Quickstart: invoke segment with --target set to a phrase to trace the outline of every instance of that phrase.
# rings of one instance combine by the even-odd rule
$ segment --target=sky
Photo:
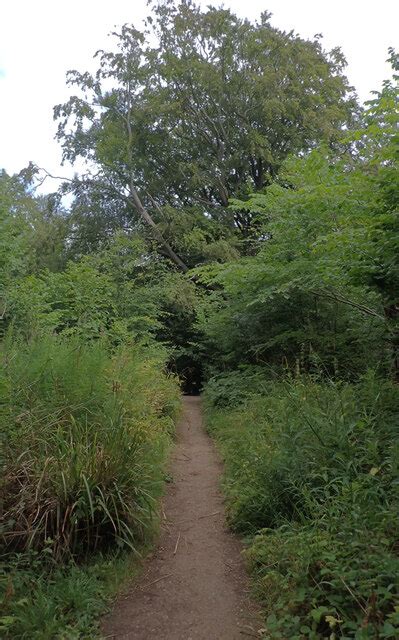
[[[65,82],[65,75],[68,69],[89,70],[95,68],[92,57],[96,50],[111,47],[110,32],[125,23],[133,23],[140,26],[140,22],[148,13],[145,0],[70,0],[63,2],[53,0],[2,0],[0,11],[0,169],[5,168],[8,173],[18,172],[31,161],[57,175],[71,176],[74,168],[61,165],[60,145],[54,139],[56,126],[52,118],[53,106],[68,99],[70,94]],[[380,89],[383,80],[390,76],[390,69],[386,62],[388,47],[399,48],[399,2],[394,0],[272,0],[224,0],[223,5],[231,8],[242,17],[255,18],[266,9],[273,14],[272,25],[284,30],[293,30],[305,38],[322,32],[325,49],[340,45],[348,61],[347,75],[362,101],[369,99],[371,91]],[[223,4],[218,0],[205,0],[199,4]],[[47,190],[55,190],[56,184],[48,184]]]

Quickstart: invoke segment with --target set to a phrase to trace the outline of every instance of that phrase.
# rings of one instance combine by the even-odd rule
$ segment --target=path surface
[[[173,479],[163,503],[163,524],[158,550],[147,561],[141,578],[125,597],[120,598],[110,615],[104,620],[102,629],[105,637],[117,640],[244,640],[250,637],[259,637],[257,631],[261,626],[254,607],[248,598],[248,581],[240,553],[240,542],[228,531],[225,521],[223,502],[219,489],[221,467],[211,440],[202,427],[200,398],[188,396],[184,398],[184,412],[177,431],[177,443],[172,457],[171,474]]]

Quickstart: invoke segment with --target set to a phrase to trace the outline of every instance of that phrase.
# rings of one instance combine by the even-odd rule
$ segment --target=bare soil
[[[212,442],[203,429],[199,397],[185,396],[184,411],[177,430],[177,442],[172,456],[170,472],[173,480],[162,503],[162,526],[159,545],[153,556],[147,559],[141,576],[124,597],[117,601],[111,613],[103,621],[102,630],[105,637],[117,640],[244,640],[249,637],[259,638],[260,621],[256,607],[249,599],[248,580],[242,558],[240,541],[227,529],[223,501],[219,488],[221,466]]]

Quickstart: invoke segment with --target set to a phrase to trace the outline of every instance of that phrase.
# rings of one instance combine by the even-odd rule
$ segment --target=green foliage
[[[142,33],[131,25],[124,25],[119,33],[114,33],[116,44],[115,51],[97,51],[98,68],[95,74],[73,70],[68,73],[68,84],[78,92],[54,110],[64,159],[74,162],[78,157],[96,169],[95,179],[91,173],[63,187],[75,195],[72,213],[73,240],[69,248],[78,255],[104,246],[104,240],[121,227],[137,232],[162,255],[171,258],[181,268],[237,256],[237,237],[248,234],[252,217],[244,212],[225,211],[230,197],[246,194],[249,188],[261,189],[275,178],[284,159],[290,154],[308,150],[321,140],[333,144],[342,137],[343,127],[351,121],[357,107],[344,73],[346,62],[340,50],[324,51],[318,38],[310,41],[272,27],[267,12],[255,23],[240,19],[229,10],[212,7],[203,10],[192,1],[152,3],[152,12]],[[184,260],[185,265],[170,252],[171,246]]]
[[[178,384],[162,372],[169,352],[149,338],[161,329],[159,318],[172,311],[180,276],[167,273],[161,261],[155,262],[145,252],[141,241],[120,234],[97,255],[69,263],[63,272],[38,271],[31,264],[25,236],[26,227],[13,216],[6,219],[15,244],[5,244],[6,258],[2,263],[5,326],[11,325],[8,337],[2,345],[0,387],[1,479],[2,511],[0,529],[3,563],[0,578],[0,633],[1,637],[58,638],[96,637],[99,616],[126,570],[132,573],[126,557],[101,560],[101,549],[134,550],[135,557],[152,538],[157,501],[164,482],[163,465],[179,404]],[[75,566],[70,556],[79,557],[79,566]],[[147,346],[136,343],[142,337]]]
[[[335,523],[335,530],[329,531],[315,523],[307,526],[295,525],[273,531],[263,531],[256,536],[247,556],[256,581],[255,588],[265,607],[267,629],[264,638],[283,639],[354,638],[361,640],[380,638],[396,638],[399,630],[398,580],[399,562],[392,550],[392,537],[388,536],[383,525],[366,530],[358,520],[348,518]]]
[[[64,266],[65,252],[64,243],[67,231],[67,226],[61,210],[57,208],[56,201],[50,196],[38,198],[31,193],[30,186],[22,176],[8,176],[4,170],[0,172],[0,336],[2,336],[8,324],[10,316],[10,295],[17,283],[44,268],[56,271]]]
[[[104,343],[96,342],[86,345],[77,338],[44,337],[28,345],[11,343],[4,345],[2,389],[2,431],[5,435],[5,460],[2,484],[3,505],[2,520],[2,545],[9,550],[41,549],[49,544],[56,558],[69,553],[80,554],[114,544],[128,544],[134,549],[150,525],[157,496],[162,485],[162,465],[178,402],[176,384],[162,374],[161,367],[165,354],[159,349],[152,354],[130,344],[120,348],[110,356]]]
[[[262,393],[248,393],[236,408],[215,408],[220,402],[213,383],[207,393],[209,430],[219,442],[225,463],[224,487],[227,495],[230,521],[235,529],[253,537],[247,554],[255,577],[255,587],[266,609],[266,638],[357,638],[394,637],[399,628],[395,606],[399,604],[398,562],[396,556],[399,455],[397,433],[399,410],[399,394],[396,386],[370,374],[358,385],[319,382],[304,378],[271,382],[264,378]],[[234,385],[246,390],[250,376],[245,378],[240,386],[238,374],[233,374]],[[236,403],[237,391],[232,391],[232,402]],[[226,378],[218,383],[228,389]]]
[[[265,368],[258,366],[243,366],[238,370],[231,371],[226,375],[219,375],[208,379],[206,386],[206,397],[208,404],[218,408],[233,408],[242,404],[263,391],[268,381],[265,375]]]
[[[115,292],[111,279],[97,270],[87,259],[78,264],[70,263],[65,271],[58,273],[44,272],[38,275],[30,275],[18,281],[9,289],[8,296],[9,315],[12,320],[15,331],[27,337],[51,330],[68,335],[74,333],[86,338],[110,335],[112,323],[116,321]]]
[[[171,314],[192,314],[194,305],[194,286],[178,274],[169,273],[163,264],[152,260],[152,255],[146,256],[142,243],[138,239],[117,235],[109,246],[97,254],[84,257],[78,262],[69,262],[64,271],[57,273],[46,271],[16,279],[8,288],[6,296],[7,306],[6,318],[12,325],[15,333],[28,337],[50,331],[65,335],[78,335],[85,339],[108,338],[117,343],[133,338],[142,339],[162,333],[163,340],[171,339],[166,327]]]
[[[106,557],[97,556],[96,561],[83,566],[79,566],[71,563],[61,567],[51,561],[51,549],[47,547],[42,554],[32,552],[11,558],[5,573],[0,570],[0,584],[4,589],[5,596],[0,608],[0,631],[3,638],[25,638],[40,640],[76,640],[80,638],[100,638],[98,619],[105,610],[110,599],[126,580],[137,572],[137,564],[123,555],[119,557],[112,556]]]
[[[237,367],[241,362],[266,363],[273,366],[310,371],[323,367],[331,376],[355,377],[370,365],[387,370],[397,368],[398,320],[399,231],[397,209],[392,188],[388,193],[386,185],[395,186],[392,177],[398,162],[392,116],[385,94],[393,91],[387,86],[367,115],[368,125],[354,137],[361,140],[360,155],[345,154],[339,159],[323,148],[311,152],[306,158],[291,158],[280,172],[280,182],[271,185],[264,194],[254,194],[245,201],[233,201],[232,209],[247,209],[257,221],[256,255],[222,265],[205,267],[197,272],[200,279],[217,292],[204,308],[199,325],[207,337],[209,350],[218,366]],[[384,135],[375,137],[375,125],[384,121]]]
[[[176,381],[163,370],[179,371],[187,390],[198,391],[203,373],[209,378],[206,394],[210,429],[219,442],[226,462],[225,486],[231,525],[250,539],[248,555],[267,614],[267,638],[394,638],[398,631],[397,537],[398,389],[386,379],[399,376],[399,255],[397,143],[397,87],[388,80],[361,116],[343,74],[345,62],[340,50],[324,51],[317,36],[311,42],[272,27],[267,12],[254,24],[222,8],[200,8],[191,0],[154,2],[143,34],[126,24],[116,35],[116,52],[99,51],[96,74],[69,72],[68,81],[79,93],[54,109],[65,160],[86,160],[89,170],[49,197],[34,196],[33,181],[45,179],[33,164],[16,176],[0,175],[0,320],[1,324],[0,423],[2,440],[1,515],[0,543],[7,563],[1,573],[0,632],[8,638],[92,638],[98,631],[95,621],[109,592],[108,578],[116,564],[100,555],[130,547],[135,554],[150,537],[163,477],[163,465],[179,403]],[[67,213],[60,204],[65,193],[74,195]],[[389,51],[394,70],[398,70],[397,54]]]
[[[4,286],[14,277],[26,271],[27,255],[28,246],[26,240],[26,234],[27,228],[21,210],[23,202],[22,189],[15,179],[10,178],[3,170],[0,175],[0,257],[1,289],[0,293],[3,298],[4,292]]]
[[[399,235],[397,202],[397,88],[388,81],[365,113],[363,128],[349,136],[340,156],[322,147],[300,158],[290,158],[281,169],[278,180],[265,191],[231,203],[233,211],[247,210],[253,222],[246,257],[227,264],[206,266],[197,271],[197,277],[214,292],[202,303],[198,324],[203,333],[212,376],[206,390],[209,429],[219,443],[225,462],[224,486],[231,525],[249,538],[247,555],[254,577],[255,588],[266,612],[265,638],[289,639],[322,638],[396,638],[399,633],[399,566],[397,557],[399,452],[398,445],[399,394],[397,385],[385,378],[398,376],[398,319]]]
[[[10,278],[15,277],[44,268],[48,268],[55,271],[63,267],[65,251],[64,243],[67,232],[67,224],[57,199],[52,196],[35,197],[30,180],[21,173],[10,177],[3,169],[0,173],[0,225],[1,233],[0,256],[0,272],[2,276],[2,285],[6,284]]]

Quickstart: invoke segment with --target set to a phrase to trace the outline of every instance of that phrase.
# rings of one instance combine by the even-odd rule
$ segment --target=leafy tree
[[[25,193],[20,183],[16,178],[8,176],[4,170],[0,174],[0,280],[3,288],[15,277],[26,272],[28,260],[28,245],[26,237],[28,229],[26,222],[26,217],[27,209],[32,203]]]
[[[375,92],[375,98],[369,102],[366,114],[366,129],[358,133],[365,161],[365,170],[368,177],[374,212],[372,224],[368,239],[369,260],[363,274],[364,281],[379,291],[383,297],[385,312],[388,316],[398,317],[399,283],[399,179],[398,162],[399,158],[398,105],[399,55],[390,48],[390,60],[394,72],[392,80],[385,81],[381,92]]]
[[[11,177],[3,170],[0,174],[0,324],[2,331],[6,327],[9,319],[10,306],[9,293],[14,284],[29,274],[36,273],[45,268],[55,271],[60,269],[65,263],[65,246],[64,242],[67,234],[67,223],[60,210],[55,199],[50,196],[35,197],[31,189],[31,185],[24,180],[23,173]]]
[[[225,265],[202,268],[199,276],[223,290],[216,293],[205,308],[201,326],[209,341],[209,353],[216,353],[215,361],[231,367],[247,361],[312,368],[321,366],[340,377],[359,375],[368,365],[398,368],[398,276],[399,234],[395,185],[397,165],[395,88],[387,82],[383,90],[370,105],[363,128],[351,138],[352,151],[338,158],[325,148],[313,151],[305,158],[293,158],[286,162],[281,174],[282,180],[291,184],[290,189],[275,183],[264,194],[256,193],[245,201],[233,201],[232,207],[241,210],[246,207],[263,227],[257,239],[258,252],[256,256]]]
[[[12,320],[14,333],[28,339],[51,332],[68,336],[72,334],[86,340],[108,337],[113,345],[132,340],[147,341],[156,338],[174,348],[183,348],[193,330],[197,298],[194,284],[179,273],[171,273],[165,261],[147,252],[142,238],[118,233],[103,250],[74,262],[70,261],[62,272],[52,273],[48,269],[35,274],[21,276],[7,287],[7,319]]]
[[[86,259],[79,264],[70,263],[64,272],[58,273],[44,272],[38,275],[30,275],[16,282],[9,292],[10,313],[13,319],[14,330],[28,338],[50,331],[66,334],[76,333],[87,339],[108,335],[112,322],[116,318],[115,303],[115,293],[111,279],[101,273]]]
[[[255,24],[240,19],[228,10],[211,7],[204,11],[189,0],[176,4],[172,2],[155,4],[143,33],[126,24],[116,36],[117,52],[98,51],[99,67],[95,75],[70,71],[67,82],[81,92],[55,108],[64,159],[74,162],[79,156],[87,162],[89,170],[85,177],[73,181],[70,187],[75,195],[93,192],[105,194],[108,221],[130,217],[129,225],[146,229],[160,251],[184,271],[202,258],[184,250],[188,237],[198,225],[201,216],[218,223],[211,239],[218,254],[223,243],[229,242],[238,229],[246,233],[252,218],[243,212],[226,210],[229,198],[247,193],[248,185],[261,189],[275,178],[284,159],[290,154],[309,149],[322,139],[331,144],[340,137],[343,125],[349,121],[355,106],[343,71],[345,61],[339,49],[324,52],[319,40],[305,41],[292,32],[286,33],[272,27],[267,12]],[[174,234],[168,238],[168,206],[179,213],[174,219]]]

